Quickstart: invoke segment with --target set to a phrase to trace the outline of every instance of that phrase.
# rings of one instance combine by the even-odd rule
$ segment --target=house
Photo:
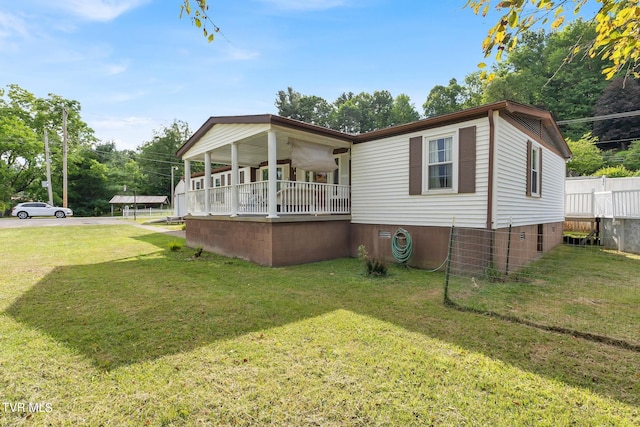
[[[502,101],[359,135],[348,134],[274,115],[210,117],[177,152],[185,164],[186,236],[188,246],[200,246],[209,251],[272,266],[296,264],[357,255],[357,248],[363,244],[371,255],[392,260],[391,235],[400,227],[412,236],[413,254],[408,264],[431,269],[447,256],[448,239],[452,225],[473,230],[498,230],[512,228],[521,238],[509,249],[531,259],[563,242],[565,164],[571,153],[550,113],[533,107],[509,101]],[[204,174],[191,176],[191,162],[204,162]],[[224,169],[212,169],[212,165],[226,165]]]

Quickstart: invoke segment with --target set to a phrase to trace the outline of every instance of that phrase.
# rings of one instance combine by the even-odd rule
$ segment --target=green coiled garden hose
[[[406,229],[400,228],[396,230],[392,239],[392,253],[394,257],[398,262],[402,263],[406,263],[410,258],[412,254],[412,241],[410,233]]]

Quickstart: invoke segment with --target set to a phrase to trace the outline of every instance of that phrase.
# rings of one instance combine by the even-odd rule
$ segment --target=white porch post
[[[232,165],[231,178],[231,205],[231,216],[234,217],[238,215],[238,180],[239,176],[238,171],[239,167],[238,150],[237,142],[233,142],[231,145],[231,161]]]
[[[189,195],[191,191],[191,168],[190,170],[191,160],[184,160],[184,171],[185,193],[185,210],[187,214],[191,213],[192,209],[190,205],[190,197]]]
[[[277,155],[276,151],[277,147],[276,142],[276,132],[272,130],[267,132],[268,140],[268,213],[267,218],[278,218],[277,211],[277,202],[276,198],[277,188]]]
[[[205,157],[204,186],[204,210],[207,215],[210,210],[210,199],[211,177],[211,152],[205,152],[204,159]]]

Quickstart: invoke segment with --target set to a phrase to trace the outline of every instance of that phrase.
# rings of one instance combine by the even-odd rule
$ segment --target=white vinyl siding
[[[544,146],[534,143],[533,147],[539,147],[541,159],[538,165],[542,165],[538,190],[542,194],[538,197],[527,196],[527,141],[532,139],[504,120],[499,118],[496,121],[497,137],[496,135],[495,192],[496,207],[494,217],[494,228],[501,228],[508,227],[510,223],[514,226],[531,225],[564,221],[564,196],[565,160],[560,156]]]
[[[489,120],[484,118],[443,127],[352,145],[352,222],[366,224],[395,224],[425,226],[451,226],[454,218],[456,226],[486,228],[488,176],[489,136]],[[409,139],[418,136],[428,139],[432,136],[452,134],[465,127],[476,126],[476,188],[474,193],[456,194],[451,192],[419,195],[409,195]]]

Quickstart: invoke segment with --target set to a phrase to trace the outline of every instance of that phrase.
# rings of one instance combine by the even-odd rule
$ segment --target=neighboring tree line
[[[409,95],[401,94],[395,98],[386,90],[376,91],[371,94],[363,92],[356,95],[351,92],[342,94],[331,104],[321,97],[301,95],[290,87],[286,91],[282,90],[278,92],[275,104],[278,109],[278,114],[282,116],[333,129],[352,134],[357,134],[413,121],[420,119],[420,115],[410,101]]]
[[[174,154],[190,135],[188,124],[176,120],[169,126],[155,133],[152,139],[134,150],[117,150],[114,142],[101,142],[96,139],[93,132],[81,118],[81,105],[76,101],[68,100],[52,93],[45,98],[38,98],[26,90],[16,85],[8,85],[6,90],[0,88],[0,216],[8,214],[12,206],[21,201],[30,200],[48,201],[47,188],[42,186],[42,181],[46,181],[46,170],[44,136],[46,129],[50,150],[53,202],[59,206],[62,202],[62,173],[63,109],[67,109],[68,175],[68,204],[78,216],[104,215],[110,212],[109,200],[116,194],[123,194],[124,185],[142,195],[170,195],[171,166],[178,166],[177,177],[181,177],[182,163]]]

